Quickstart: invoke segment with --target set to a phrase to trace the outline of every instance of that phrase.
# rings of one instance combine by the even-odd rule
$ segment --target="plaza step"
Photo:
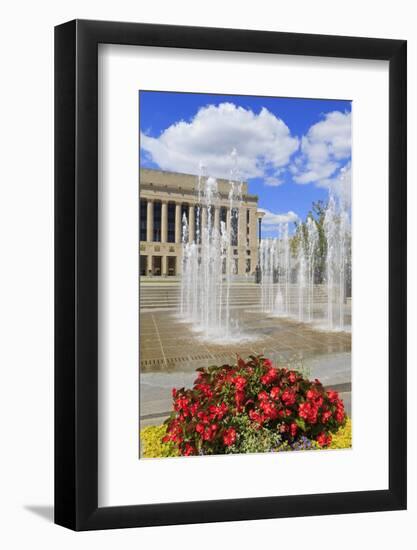
[[[179,306],[181,298],[181,286],[177,281],[167,283],[163,281],[159,282],[148,282],[140,284],[140,307],[144,309],[155,309],[166,308],[173,309]],[[230,286],[229,303],[231,307],[259,306],[262,300],[263,288],[259,285],[252,283],[237,283]],[[323,304],[327,302],[327,288],[323,285],[316,285],[314,288],[314,303],[318,305]],[[290,285],[289,290],[289,299],[291,304],[298,304],[298,290],[296,285]],[[226,304],[226,298],[223,294],[221,303]],[[276,285],[274,285],[273,292],[276,292]]]

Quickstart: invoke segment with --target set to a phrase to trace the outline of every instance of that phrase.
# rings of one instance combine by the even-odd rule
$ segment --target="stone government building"
[[[182,220],[185,213],[188,221],[190,242],[196,239],[196,210],[198,206],[197,179],[195,175],[175,173],[151,169],[140,169],[140,207],[139,216],[140,238],[140,276],[166,277],[181,275],[182,255]],[[220,222],[224,221],[228,229],[232,219],[237,225],[236,238],[231,244],[237,276],[253,275],[258,261],[258,246],[257,221],[262,215],[258,210],[258,197],[248,193],[248,183],[242,183],[242,200],[237,217],[231,218],[230,206],[228,196],[231,184],[226,180],[217,178],[219,201],[214,210],[214,224],[220,228]],[[207,209],[203,207],[201,213],[203,226],[207,215]]]

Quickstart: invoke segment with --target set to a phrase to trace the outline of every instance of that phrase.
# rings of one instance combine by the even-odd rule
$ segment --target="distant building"
[[[182,245],[182,222],[184,213],[188,220],[190,242],[196,241],[197,228],[196,226],[198,202],[197,187],[197,177],[193,175],[168,172],[150,169],[140,169],[140,210],[139,214],[140,236],[140,276],[173,276],[181,274]],[[248,194],[248,183],[242,183],[242,200],[236,221],[237,229],[235,241],[230,244],[235,262],[235,271],[239,276],[254,274],[258,259],[258,238],[257,233],[258,221],[258,196]],[[228,196],[231,184],[226,180],[217,179],[219,195],[219,200],[213,214],[215,224],[219,227],[222,220],[228,227],[231,222],[230,207]],[[203,207],[201,211],[202,224],[207,214],[207,210]]]

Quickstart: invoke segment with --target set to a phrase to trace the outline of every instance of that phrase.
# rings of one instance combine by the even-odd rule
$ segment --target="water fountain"
[[[307,301],[308,305],[307,314],[307,319],[310,323],[313,319],[314,313],[314,290],[315,278],[316,256],[319,240],[319,236],[317,226],[315,222],[311,216],[308,216],[306,224],[307,231],[305,247],[306,252],[307,272],[307,277],[308,297]]]
[[[349,218],[342,193],[338,198],[333,192],[330,192],[329,199],[324,221],[324,229],[327,246],[326,265],[327,307],[327,325],[329,330],[343,330],[345,326],[345,317],[346,279],[349,269],[350,256],[347,252],[347,242],[349,234]]]
[[[329,190],[329,197],[323,223],[325,258],[325,272],[321,274],[323,280],[319,284],[316,272],[319,264],[319,230],[316,222],[312,216],[308,216],[305,224],[299,224],[297,233],[290,237],[287,223],[278,225],[278,238],[263,239],[260,246],[260,266],[262,275],[261,310],[269,315],[291,317],[301,322],[314,323],[327,330],[347,330],[345,308],[346,300],[347,279],[350,269],[350,254],[348,248],[350,236],[350,217],[346,204],[344,187],[346,183],[342,174],[337,190]]]
[[[184,214],[183,220],[182,243],[183,250],[180,313],[183,319],[192,323],[194,329],[201,332],[205,338],[212,340],[229,340],[240,336],[237,321],[232,318],[230,303],[231,286],[235,270],[235,262],[232,251],[236,236],[238,221],[237,217],[242,195],[242,182],[239,178],[237,167],[237,155],[235,149],[231,155],[232,165],[229,182],[230,188],[228,196],[230,214],[226,223],[219,222],[215,214],[215,209],[219,208],[220,200],[217,182],[213,177],[206,177],[201,166],[197,182],[198,203],[196,207],[195,216],[196,225],[195,238],[190,234],[188,220]]]
[[[343,192],[344,181],[342,176],[338,193],[331,189],[321,229],[321,238],[324,243],[324,273],[320,253],[321,249],[318,225],[310,214],[304,224],[299,224],[296,235],[290,235],[288,222],[279,224],[277,238],[261,240],[259,250],[259,264],[261,271],[261,310],[271,316],[290,317],[304,323],[314,323],[327,330],[345,330],[346,280],[350,265],[350,256],[348,249],[350,231],[349,222],[350,218]],[[233,249],[236,245],[238,225],[238,212],[242,198],[242,182],[238,175],[236,150],[231,155],[232,167],[230,171],[227,222],[219,219],[220,196],[216,179],[206,175],[202,166],[197,181],[198,204],[195,208],[195,233],[191,236],[188,217],[183,216],[182,239],[183,252],[181,288],[180,315],[207,339],[228,342],[243,338],[231,306],[232,285],[236,267]]]

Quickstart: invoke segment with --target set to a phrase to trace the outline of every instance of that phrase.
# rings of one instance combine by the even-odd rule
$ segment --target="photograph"
[[[139,90],[139,233],[140,417],[139,458],[152,458],[350,448],[352,431],[351,390],[351,319],[352,299],[351,224],[352,101],[344,100],[268,97]]]
[[[412,2],[352,2],[342,7],[329,0],[240,4],[215,0],[202,7],[187,0],[138,2],[24,0],[4,4],[2,34],[1,128],[3,132],[1,236],[2,390],[1,516],[0,549],[85,550],[179,550],[198,544],[198,550],[251,550],[274,546],[320,550],[328,543],[339,550],[412,548],[417,522],[416,462],[417,374],[417,184],[417,120],[417,64],[417,35]]]

